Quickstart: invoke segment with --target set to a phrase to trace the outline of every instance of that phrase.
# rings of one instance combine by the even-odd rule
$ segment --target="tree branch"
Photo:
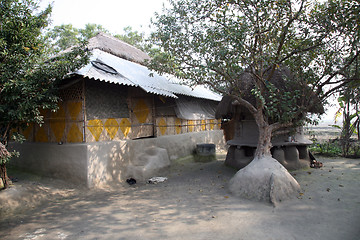
[[[245,107],[254,115],[258,113],[258,110],[249,102],[242,98],[235,95],[231,95],[235,100],[232,104],[235,106],[243,106]]]
[[[302,49],[297,49],[293,51],[286,56],[277,62],[280,63],[281,63],[295,55],[300,53],[307,52],[318,47],[322,45],[324,45],[324,43],[320,43],[316,44],[312,46]]]
[[[336,76],[340,74],[348,67],[360,56],[360,52],[357,52],[354,57],[350,59],[347,64],[345,64],[342,68],[337,71],[336,71],[332,74],[322,83],[320,84],[318,81],[319,85],[317,86],[319,86],[316,93],[319,97],[322,90],[322,86],[323,87],[330,84],[332,79]],[[335,92],[332,90],[335,90],[339,88],[339,86],[337,87],[332,89],[327,92],[327,96],[328,95],[333,92]],[[345,85],[347,83],[345,80],[344,84],[341,84],[341,86]]]
[[[295,17],[290,17],[287,24],[286,25],[283,29],[282,32],[280,39],[279,45],[277,50],[273,66],[267,80],[269,81],[272,77],[275,71],[276,67],[276,63],[277,63],[284,44],[285,42],[286,36],[287,36],[290,25],[299,17],[304,5],[305,0],[303,0],[299,9],[294,16]]]

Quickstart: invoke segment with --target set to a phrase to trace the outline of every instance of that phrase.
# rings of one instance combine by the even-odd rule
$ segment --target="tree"
[[[8,142],[13,134],[19,131],[28,124],[33,122],[41,124],[43,119],[39,110],[46,109],[56,110],[58,98],[56,90],[57,83],[67,74],[79,68],[88,61],[88,53],[84,51],[84,44],[81,44],[70,52],[48,59],[48,53],[42,31],[47,26],[51,9],[50,5],[44,11],[39,11],[37,1],[29,0],[2,0],[0,3],[0,15],[2,16],[0,24],[0,141],[5,148]],[[12,157],[4,150],[2,156],[0,156],[0,175],[6,187],[8,183],[6,171],[6,162]]]
[[[350,139],[353,133],[357,130],[359,139],[359,94],[360,81],[359,64],[360,58],[359,54],[360,26],[358,17],[360,13],[360,3],[357,1],[343,0],[329,0],[327,3],[316,5],[319,10],[314,19],[315,22],[319,22],[323,28],[317,29],[318,31],[322,31],[326,30],[330,36],[329,39],[329,47],[327,48],[328,56],[324,69],[326,80],[324,83],[330,83],[335,84],[335,89],[339,90],[340,97],[337,99],[341,107],[337,113],[343,113],[343,124],[340,139],[342,147],[343,156],[348,156],[349,154],[351,143]]]
[[[115,37],[129,44],[142,50],[145,50],[144,41],[144,33],[139,33],[138,31],[134,30],[133,30],[131,26],[128,26],[123,29],[124,34],[116,34]]]
[[[93,37],[100,32],[108,33],[110,32],[101,25],[89,23],[85,25],[85,28],[81,29],[73,27],[72,24],[65,24],[58,26],[56,26],[49,30],[46,35],[49,40],[50,44],[57,52],[62,51],[71,47],[81,42],[81,41],[88,40]],[[123,29],[124,34],[116,34],[113,36],[131,45],[143,50],[146,50],[144,40],[144,33],[140,33],[128,26]]]
[[[53,48],[55,52],[63,51],[64,50],[79,43],[80,41],[79,36],[78,38],[79,32],[79,30],[73,27],[72,24],[63,24],[59,26],[55,26],[51,31],[47,32],[46,36],[51,40],[50,44]]]
[[[271,157],[271,139],[273,135],[283,131],[287,127],[296,127],[306,121],[310,121],[307,114],[313,106],[316,98],[323,101],[333,92],[352,79],[337,78],[353,61],[358,55],[357,49],[346,61],[342,52],[330,51],[335,49],[334,44],[340,36],[344,37],[350,24],[336,19],[334,24],[329,26],[324,12],[336,11],[340,6],[336,1],[330,1],[335,4],[317,4],[304,0],[293,1],[243,0],[177,0],[170,0],[171,8],[165,10],[163,14],[157,14],[153,24],[156,30],[151,37],[152,43],[160,47],[160,51],[154,55],[149,67],[161,73],[170,73],[192,84],[206,84],[233,98],[233,103],[245,107],[253,116],[259,128],[259,138],[254,160],[246,167],[240,170],[231,181],[230,187],[240,196],[259,199],[267,199],[274,202],[291,197],[299,189],[299,185],[281,165]],[[271,81],[275,73],[284,67],[290,69],[293,77],[284,82],[285,86],[282,90]],[[250,83],[238,82],[243,74],[247,74]],[[251,101],[244,90],[250,88],[255,101]],[[335,64],[327,65],[333,59],[341,60]],[[224,86],[231,91],[222,91]],[[343,0],[338,2],[355,2]],[[245,83],[249,87],[242,87]],[[331,30],[332,34],[327,33]]]
[[[84,29],[79,29],[81,36],[80,40],[87,40],[93,37],[100,32],[109,33],[109,31],[103,27],[104,26],[97,24],[93,24],[89,23],[87,24],[86,24]]]
[[[337,127],[341,130],[340,137],[340,141],[342,149],[342,155],[345,157],[351,156],[350,151],[353,144],[351,138],[356,132],[357,136],[357,140],[360,141],[360,93],[359,84],[354,84],[356,85],[351,85],[344,88],[340,93],[338,100],[340,107],[337,112],[335,120],[342,115],[343,119],[342,123],[342,127],[336,125],[332,126]],[[354,151],[354,156],[356,156],[356,151]]]
[[[82,41],[86,41],[97,34],[99,32],[103,32],[107,33],[108,31],[101,25],[93,24],[90,23],[86,24],[84,29],[80,29],[76,28],[71,24],[63,24],[59,26],[55,26],[46,33],[46,37],[49,41],[52,48],[57,52],[65,50],[82,42]]]

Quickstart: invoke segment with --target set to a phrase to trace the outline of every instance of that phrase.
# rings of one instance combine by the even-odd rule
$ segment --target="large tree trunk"
[[[2,180],[4,185],[4,189],[6,189],[8,187],[9,183],[7,173],[6,166],[5,162],[4,164],[0,164],[0,177]]]
[[[262,121],[260,123],[257,121],[259,129],[259,139],[254,158],[251,163],[244,168],[240,169],[230,181],[229,186],[230,191],[235,195],[244,198],[270,202],[274,204],[293,197],[297,195],[300,190],[300,185],[278,161],[271,156],[271,146],[272,126]]]
[[[1,141],[0,143],[0,178],[1,178],[4,185],[4,188],[7,188],[9,184],[9,180],[10,181],[7,175],[6,163],[7,157],[8,159],[11,155],[6,148],[6,142],[4,145]]]

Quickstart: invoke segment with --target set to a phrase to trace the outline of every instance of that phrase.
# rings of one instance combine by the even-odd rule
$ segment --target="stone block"
[[[142,152],[138,154],[132,159],[127,168],[127,178],[133,178],[139,181],[145,181],[150,178],[159,175],[160,171],[170,166],[170,162],[167,151],[166,149],[157,147],[149,147]]]
[[[215,144],[208,144],[202,143],[204,144],[197,144],[194,156],[194,160],[197,162],[210,162],[216,160],[216,155]]]

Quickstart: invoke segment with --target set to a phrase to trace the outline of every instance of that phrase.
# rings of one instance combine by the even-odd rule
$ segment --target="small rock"
[[[136,184],[136,180],[134,178],[130,178],[125,181],[130,185]]]
[[[166,181],[167,179],[167,177],[154,177],[150,178],[147,182],[147,183],[154,184],[160,183]]]

